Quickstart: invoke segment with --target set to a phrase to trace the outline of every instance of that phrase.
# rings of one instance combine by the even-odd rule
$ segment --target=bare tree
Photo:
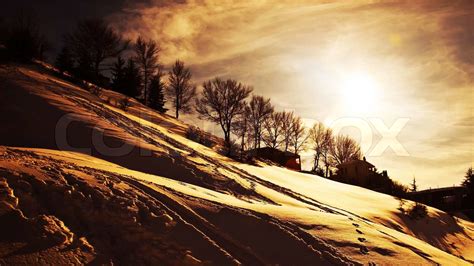
[[[275,149],[279,147],[282,141],[283,133],[282,122],[284,114],[283,112],[272,112],[264,121],[263,126],[264,130],[263,132],[262,139],[266,146]]]
[[[335,164],[340,164],[344,163],[353,159],[361,159],[362,155],[359,144],[356,141],[349,137],[344,135],[339,135],[334,138],[334,143],[330,150],[330,155]]]
[[[292,118],[291,129],[291,143],[293,147],[295,155],[296,154],[297,154],[303,150],[305,149],[305,145],[308,138],[307,134],[306,133],[306,129],[301,118],[297,116],[296,116]]]
[[[244,100],[250,95],[252,88],[244,85],[241,83],[231,79],[225,80],[225,81],[218,78],[213,79],[215,80],[203,82],[203,88],[202,97],[196,100],[196,110],[198,113],[200,118],[206,119],[220,125],[224,134],[224,138],[227,149],[227,155],[230,155],[231,149],[231,143],[230,134],[235,122],[236,117],[242,114],[245,110],[245,104]]]
[[[292,129],[293,124],[294,116],[293,112],[286,112],[286,111],[282,113],[282,120],[281,124],[282,132],[282,142],[284,146],[284,151],[286,152],[291,144],[291,138],[293,134],[293,127]]]
[[[323,146],[321,153],[322,158],[325,168],[325,177],[329,177],[329,171],[330,167],[334,166],[334,162],[335,162],[332,158],[330,152],[333,148],[334,144],[334,139],[332,129],[328,128],[327,127],[323,134],[322,140]]]
[[[257,96],[253,95],[249,103],[247,112],[249,116],[249,120],[254,138],[254,148],[260,148],[260,145],[262,137],[262,133],[263,123],[268,116],[272,113],[274,109],[270,102],[270,98],[265,98],[261,96]]]
[[[129,42],[122,39],[119,34],[114,31],[106,22],[101,19],[91,19],[85,20],[79,22],[74,32],[65,36],[65,41],[76,59],[77,60],[91,62],[93,73],[96,79],[99,78],[101,70],[101,65],[106,59],[114,57],[118,55],[128,47]]]
[[[250,127],[247,110],[248,111],[247,103],[244,102],[244,112],[238,116],[236,121],[233,125],[232,129],[232,133],[236,135],[240,140],[240,150],[241,160],[246,147],[246,145],[251,137]]]
[[[134,47],[135,54],[134,59],[138,64],[140,68],[143,79],[143,93],[145,106],[149,104],[148,102],[149,94],[148,87],[151,76],[152,77],[159,67],[158,56],[160,49],[156,42],[152,40],[145,41],[140,35],[136,41]]]
[[[328,147],[327,148],[327,144],[325,141],[325,135],[327,130],[325,126],[321,123],[320,122],[316,122],[309,131],[308,137],[311,143],[311,148],[314,152],[314,158],[313,171],[316,171],[319,167],[320,160],[322,159],[322,155]]]
[[[168,95],[173,99],[173,105],[175,109],[175,114],[176,118],[179,118],[179,112],[188,113],[192,112],[191,104],[191,99],[195,97],[196,93],[196,88],[191,82],[191,73],[189,69],[185,67],[183,62],[177,60],[173,66],[169,73],[169,85],[166,90]]]

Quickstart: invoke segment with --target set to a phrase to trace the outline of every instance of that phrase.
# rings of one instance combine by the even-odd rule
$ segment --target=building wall
[[[365,164],[353,164],[351,165],[344,166],[341,168],[342,172],[341,173],[337,173],[348,178],[355,179],[366,177],[372,173],[369,169]]]

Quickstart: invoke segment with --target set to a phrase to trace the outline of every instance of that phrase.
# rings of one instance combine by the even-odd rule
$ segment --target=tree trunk
[[[318,169],[319,165],[319,157],[317,156],[315,156],[315,161],[313,167],[313,171],[316,171]]]
[[[95,79],[96,79],[95,81],[96,85],[99,85],[100,87],[100,84],[97,84],[99,81],[99,75],[100,75],[99,71],[100,73],[99,68],[100,62],[97,62],[97,60],[94,64]]]
[[[148,77],[146,73],[144,76],[144,100],[145,106],[148,106],[148,87],[147,89]]]
[[[226,156],[230,156],[231,154],[231,147],[230,138],[229,134],[225,134],[225,144],[227,148],[226,155]]]
[[[178,95],[175,96],[177,97],[176,100],[175,115],[178,120],[179,117],[179,106]]]
[[[241,146],[240,159],[243,160],[244,147],[245,143],[244,140],[245,142],[245,133],[244,131],[241,137]]]

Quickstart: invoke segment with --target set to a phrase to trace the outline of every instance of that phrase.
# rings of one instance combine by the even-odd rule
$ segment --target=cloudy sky
[[[216,76],[233,78],[254,86],[254,92],[271,98],[278,109],[293,110],[310,124],[318,120],[349,133],[363,142],[368,159],[380,169],[387,169],[391,176],[407,184],[415,175],[422,188],[458,184],[467,168],[473,164],[474,118],[472,104],[474,97],[474,1],[351,1],[192,1],[175,3],[160,1],[137,5],[125,4],[121,10],[108,17],[120,31],[131,39],[140,34],[159,40],[163,49],[162,62],[168,64],[179,58],[191,66],[197,82]]]
[[[407,184],[415,175],[422,188],[459,184],[466,169],[473,165],[474,129],[474,117],[472,105],[474,97],[474,0],[459,1],[308,1],[300,0],[264,1],[213,0],[151,1],[104,1],[98,6],[92,1],[80,1],[81,16],[90,15],[103,16],[125,36],[132,39],[140,35],[157,40],[162,47],[161,62],[167,66],[177,59],[184,60],[192,69],[195,81],[199,84],[204,80],[217,76],[236,79],[254,87],[254,92],[271,98],[278,110],[291,110],[303,117],[308,124],[318,120],[353,136],[362,142],[368,160],[381,169],[387,169],[390,176]],[[39,7],[51,13],[53,3],[45,0],[51,7],[44,4]],[[61,13],[64,19],[63,25],[70,21],[68,14]]]

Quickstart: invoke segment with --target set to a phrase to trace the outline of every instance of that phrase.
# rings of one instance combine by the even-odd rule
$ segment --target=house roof
[[[338,165],[335,167],[339,168],[343,166],[356,165],[365,165],[369,167],[370,168],[375,166],[365,160],[354,159],[347,162]]]
[[[461,186],[453,186],[451,187],[445,187],[430,189],[432,188],[428,189],[414,192],[409,192],[409,194],[413,195],[428,194],[440,192],[459,191],[466,191],[466,188]]]
[[[261,148],[253,149],[246,152],[255,154],[259,156],[271,155],[276,156],[281,156],[289,159],[292,158],[300,158],[300,156],[291,152],[287,151],[282,151],[274,148],[268,147],[263,147]]]

